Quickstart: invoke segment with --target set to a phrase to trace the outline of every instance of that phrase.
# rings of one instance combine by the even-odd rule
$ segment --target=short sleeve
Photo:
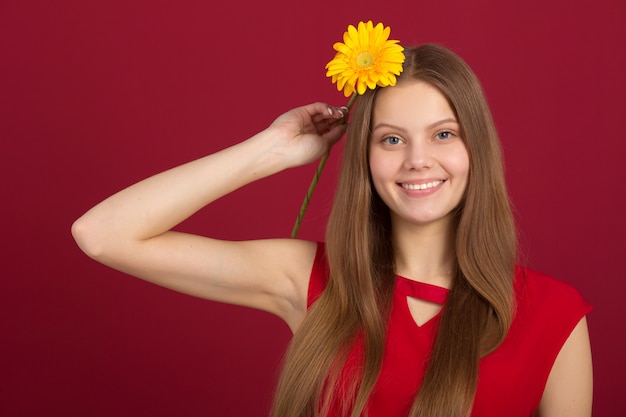
[[[562,347],[574,328],[592,308],[575,288],[566,283],[545,275],[520,267],[516,271],[515,282],[516,308],[513,322],[503,343],[493,352],[481,359],[479,382],[472,417],[480,417],[505,415],[511,417],[526,417],[533,414],[539,405],[551,369]]]
[[[520,316],[520,325],[527,326],[528,332],[536,342],[538,346],[542,346],[541,354],[536,357],[538,369],[542,373],[538,376],[542,382],[542,392],[554,362],[562,347],[577,324],[592,310],[592,306],[585,300],[577,289],[566,283],[546,275],[529,270],[522,269],[518,278],[518,309]]]

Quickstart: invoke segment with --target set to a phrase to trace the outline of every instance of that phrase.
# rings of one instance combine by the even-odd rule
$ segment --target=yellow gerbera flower
[[[388,40],[390,29],[379,22],[375,27],[369,20],[367,23],[359,22],[358,27],[349,26],[343,37],[343,43],[337,42],[332,46],[337,52],[334,58],[326,66],[327,71],[326,76],[331,77],[333,83],[337,83],[337,87],[339,91],[343,90],[345,97],[351,96],[355,91],[362,95],[367,88],[374,89],[377,85],[382,87],[395,85],[397,76],[402,72],[402,64],[405,58],[403,52],[404,48],[398,44],[398,40]]]

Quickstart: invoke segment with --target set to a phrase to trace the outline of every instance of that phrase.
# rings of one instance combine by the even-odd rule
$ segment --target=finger
[[[312,121],[317,124],[326,120],[335,120],[339,117],[338,113],[336,109],[330,106],[326,106],[324,110],[320,112],[318,112],[312,115]]]
[[[343,118],[336,119],[335,117],[331,119],[324,119],[314,124],[316,131],[320,134],[324,134],[326,133],[336,126],[345,124],[346,120]]]
[[[349,113],[349,109],[345,106],[340,106],[342,107],[332,107],[333,113],[334,114],[336,119],[340,119],[345,118],[347,117]]]
[[[348,114],[348,110],[346,106],[340,107],[324,105],[324,109],[317,108],[318,111],[311,116],[312,120],[315,124],[323,120],[338,120],[344,118]]]
[[[322,135],[322,138],[328,142],[330,146],[333,146],[344,134],[346,132],[347,126],[346,124],[336,124],[328,131]]]

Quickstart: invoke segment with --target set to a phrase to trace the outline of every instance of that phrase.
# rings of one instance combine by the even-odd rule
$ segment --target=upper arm
[[[561,349],[551,370],[537,413],[537,417],[587,417],[591,416],[593,381],[591,351],[586,318],[583,317],[574,329]]]
[[[111,245],[102,251],[91,251],[83,246],[89,256],[109,266],[129,274],[176,291],[211,300],[250,307],[270,312],[280,317],[295,331],[305,315],[308,283],[316,249],[316,243],[292,239],[273,239],[235,242],[218,240],[179,232],[170,231],[143,241],[127,241],[119,245]],[[74,230],[75,234],[80,234],[80,230]]]

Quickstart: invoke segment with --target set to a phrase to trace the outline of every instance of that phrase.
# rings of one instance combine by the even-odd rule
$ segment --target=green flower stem
[[[330,150],[321,158],[316,171],[304,200],[299,211],[299,213],[291,233],[291,238],[296,238],[298,232],[304,216],[323,170],[330,154]],[[358,94],[356,90],[345,107],[350,110],[354,103]],[[345,123],[347,116],[346,114],[340,123]]]

